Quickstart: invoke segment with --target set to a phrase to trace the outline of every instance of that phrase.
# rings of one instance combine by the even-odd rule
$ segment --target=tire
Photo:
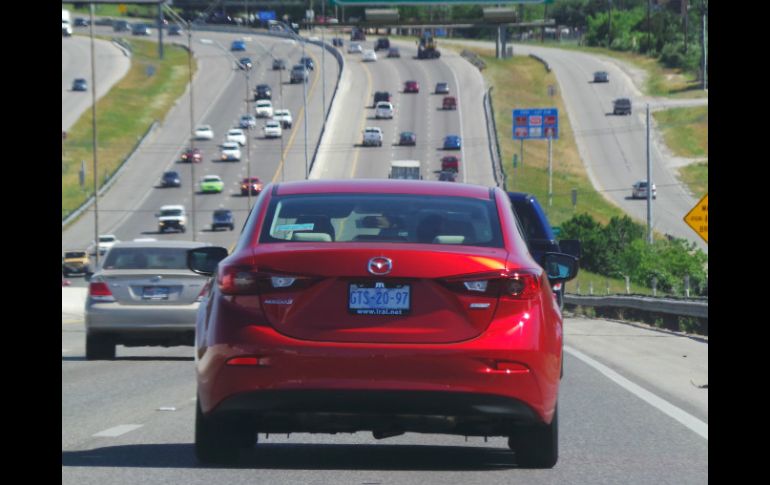
[[[220,419],[207,418],[203,414],[198,400],[196,404],[195,435],[195,452],[198,462],[202,464],[231,464],[237,461],[240,449],[251,446],[256,443],[257,437],[256,433],[236,421],[227,421]]]
[[[113,360],[115,357],[115,348],[116,346],[109,336],[97,334],[86,334],[86,360]]]
[[[553,468],[558,460],[558,405],[555,410],[552,422],[548,425],[537,425],[521,428],[513,435],[509,437],[509,446],[515,453],[515,460],[520,467],[527,468]]]
[[[232,223],[229,227],[229,230],[232,231],[234,230],[234,226]]]

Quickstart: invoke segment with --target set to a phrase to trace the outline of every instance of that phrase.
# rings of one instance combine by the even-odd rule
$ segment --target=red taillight
[[[228,295],[242,295],[279,292],[284,291],[296,291],[309,287],[319,279],[303,276],[278,274],[256,271],[255,268],[244,265],[232,265],[223,267],[218,276],[218,285],[221,292]]]
[[[208,295],[211,285],[211,279],[208,279],[201,291],[196,299],[196,302],[200,302]]]
[[[266,357],[235,357],[227,360],[226,364],[232,366],[268,366],[270,363],[270,359]]]
[[[451,278],[441,281],[443,285],[453,291],[470,295],[524,299],[532,298],[538,295],[540,291],[540,276],[537,272],[528,270],[521,271],[488,273]]]
[[[93,301],[104,302],[109,302],[116,301],[110,290],[106,282],[99,280],[92,280],[89,284],[89,295]]]

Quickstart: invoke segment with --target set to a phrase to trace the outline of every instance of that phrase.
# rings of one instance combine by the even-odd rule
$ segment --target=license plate
[[[368,283],[351,283],[349,287],[349,295],[348,308],[350,313],[361,315],[406,315],[410,309],[411,288],[409,284],[398,284],[378,282]]]
[[[169,287],[152,286],[148,286],[143,288],[143,292],[142,297],[146,300],[167,300],[169,295]]]

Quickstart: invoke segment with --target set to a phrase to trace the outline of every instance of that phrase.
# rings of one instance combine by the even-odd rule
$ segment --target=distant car
[[[456,156],[446,156],[441,158],[441,171],[452,171],[457,172],[459,171],[460,159]]]
[[[182,31],[182,27],[176,24],[173,24],[168,27],[168,31],[167,32],[169,36],[177,36],[181,35]]]
[[[63,276],[69,276],[73,274],[88,274],[90,270],[90,259],[87,251],[83,250],[76,250],[72,251],[66,251],[63,258],[62,267]]]
[[[158,233],[164,233],[170,230],[178,231],[183,233],[186,232],[186,224],[187,220],[185,206],[178,204],[162,205],[159,211],[156,215],[158,222]]]
[[[256,101],[261,99],[265,99],[269,100],[272,99],[272,94],[271,87],[267,84],[260,84],[255,87],[254,92],[254,100]]]
[[[374,51],[381,50],[385,50],[390,48],[390,42],[388,38],[382,37],[384,38],[378,38],[375,43],[374,50]]]
[[[229,229],[230,231],[234,230],[234,225],[233,214],[231,210],[227,209],[218,209],[213,212],[212,219],[211,230],[216,231],[221,228]]]
[[[242,69],[250,69],[253,67],[253,63],[251,59],[248,57],[243,57],[238,60],[238,67]]]
[[[248,129],[256,127],[257,123],[256,117],[250,114],[242,115],[239,121],[239,126],[243,129]]]
[[[400,52],[398,47],[389,47],[387,57],[390,58],[400,58]]]
[[[442,170],[439,174],[438,179],[439,181],[456,182],[457,175],[457,171],[446,170]]]
[[[598,71],[593,73],[593,82],[596,83],[605,83],[609,82],[609,77],[607,72],[605,71]]]
[[[446,150],[457,150],[461,149],[461,140],[460,136],[454,135],[449,135],[445,137],[443,144],[443,148]]]
[[[240,192],[242,196],[248,195],[250,189],[252,195],[258,195],[262,191],[263,185],[261,181],[258,177],[252,177],[250,178],[244,178],[241,183],[241,187]]]
[[[181,160],[185,162],[199,163],[202,162],[202,151],[198,148],[188,148],[182,153]]]
[[[247,141],[244,133],[242,129],[238,128],[234,128],[227,131],[226,137],[226,141],[231,142],[237,142],[241,146],[245,146]]]
[[[630,99],[626,98],[618,98],[613,101],[613,115],[632,115],[632,104]]]
[[[410,145],[412,146],[416,145],[416,133],[409,131],[405,131],[400,133],[399,140],[399,145],[406,146]]]
[[[207,278],[194,273],[187,268],[187,250],[209,245],[205,243],[182,241],[148,241],[144,242],[125,242],[116,244],[103,261],[101,267],[90,280],[85,305],[85,323],[86,335],[85,356],[87,360],[115,359],[116,345],[135,346],[160,345],[190,345],[194,344],[195,321],[201,299],[207,290]]]
[[[119,239],[115,235],[109,234],[99,235],[97,243],[92,243],[89,247],[88,252],[95,255],[98,249],[99,254],[101,255],[107,252],[115,243],[119,242]]]
[[[419,84],[417,81],[409,80],[411,81],[406,81],[404,85],[404,93],[419,93]]]
[[[268,120],[263,127],[263,131],[265,138],[278,138],[282,136],[282,130],[280,122],[275,120]]]
[[[122,20],[115,20],[112,24],[114,32],[118,32],[129,31],[131,30],[131,27],[128,21]]]
[[[344,46],[344,42],[342,38],[336,37],[332,39],[332,42],[333,46],[337,47],[341,47]]]
[[[219,175],[205,175],[201,180],[200,185],[200,189],[201,193],[221,193],[224,188],[224,183]]]
[[[300,64],[304,66],[308,69],[310,70],[314,70],[315,65],[313,59],[310,57],[306,56],[300,58],[299,63]]]
[[[376,53],[372,50],[367,50],[363,52],[362,61],[365,62],[373,62],[377,61],[377,57]]]
[[[74,26],[77,27],[88,27],[90,24],[89,19],[82,17],[76,17],[74,20]]]
[[[82,78],[78,78],[73,81],[72,87],[72,91],[87,91],[88,87],[88,84],[86,79]]]
[[[361,45],[357,43],[350,43],[347,52],[350,54],[358,53],[362,53],[363,49]]]
[[[304,66],[300,64],[293,66],[290,76],[290,83],[294,84],[295,83],[307,82],[309,78],[309,73],[308,69]]]
[[[230,50],[233,51],[246,51],[246,43],[242,40],[235,40],[233,41],[232,41]]]
[[[635,199],[639,198],[646,199],[648,196],[648,181],[638,181],[632,185],[632,198]],[[652,198],[656,200],[657,193],[655,184],[653,182],[652,187]]]
[[[435,94],[449,94],[450,90],[449,91],[449,86],[447,82],[438,82],[435,87]]]
[[[274,59],[272,65],[272,69],[275,70],[285,70],[286,68],[286,63],[284,59]]]
[[[147,24],[139,23],[133,25],[131,31],[133,36],[134,35],[148,36],[152,34],[151,28]]]
[[[390,102],[391,100],[391,95],[389,92],[385,91],[378,91],[374,93],[374,98],[373,105],[375,106],[380,102]]]
[[[273,109],[271,101],[264,99],[260,99],[255,104],[255,113],[257,118],[271,118],[273,115]]]
[[[447,96],[443,98],[442,103],[442,109],[447,110],[453,110],[457,109],[457,102],[455,97],[451,96]]]
[[[383,134],[381,128],[377,127],[365,127],[363,134],[363,146],[382,146]]]
[[[199,125],[195,130],[195,138],[198,140],[211,140],[214,138],[214,134],[213,130],[210,125]]]
[[[394,110],[393,105],[389,102],[382,101],[376,104],[375,111],[375,118],[380,119],[392,119],[394,115]]]
[[[221,160],[226,161],[240,161],[242,156],[241,151],[237,142],[224,142],[221,146],[221,151],[220,156]]]
[[[181,187],[181,179],[180,174],[176,171],[167,171],[162,174],[161,180],[161,187]]]
[[[273,119],[280,122],[283,129],[288,129],[292,128],[293,120],[292,115],[289,109],[274,109]]]

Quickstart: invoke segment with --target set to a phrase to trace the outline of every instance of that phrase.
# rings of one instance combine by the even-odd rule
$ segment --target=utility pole
[[[653,186],[651,168],[650,139],[650,115],[649,102],[646,106],[646,152],[647,174],[647,240],[648,244],[653,244],[652,219],[652,196]]]
[[[612,0],[608,0],[608,27],[607,42],[607,46],[608,50],[611,46],[612,28]]]
[[[92,119],[92,139],[93,161],[93,180],[94,202],[94,228],[95,260],[95,267],[99,268],[99,235],[98,212],[98,167],[97,144],[96,104],[96,88],[95,65],[95,53],[93,29],[94,21],[94,4],[90,3],[90,38],[91,60],[91,83],[92,103],[91,107]]]
[[[707,58],[706,35],[707,9],[705,0],[702,0],[701,8],[702,24],[702,33],[701,37],[702,51],[702,89],[706,90],[708,86],[707,81]]]

